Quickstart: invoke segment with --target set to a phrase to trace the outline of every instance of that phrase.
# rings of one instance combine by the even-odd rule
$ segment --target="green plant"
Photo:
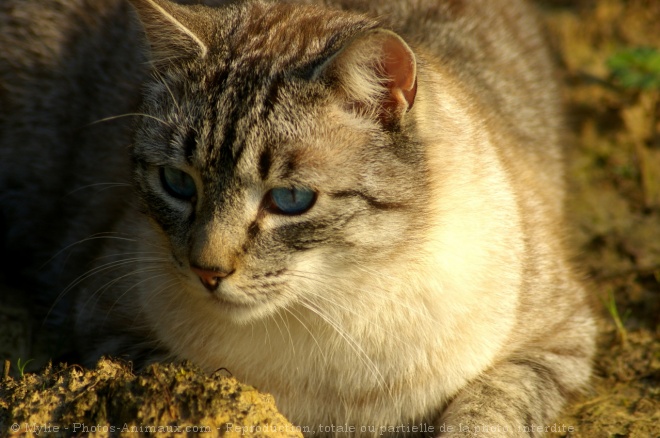
[[[620,110],[620,115],[627,129],[627,134],[632,143],[634,148],[645,208],[660,208],[660,154],[655,146],[660,140],[660,134],[655,127],[660,119],[660,50],[650,47],[634,47],[622,50],[610,57],[607,61],[607,65],[610,71],[610,81],[627,94],[627,101]]]
[[[616,326],[617,332],[622,344],[627,345],[627,331],[624,324],[624,319],[627,319],[628,313],[625,314],[622,319],[619,313],[613,290],[612,288],[608,288],[607,293],[607,298],[603,302],[608,312],[612,318]]]
[[[625,88],[646,90],[653,89],[660,89],[660,50],[650,47],[636,47],[622,50],[611,56],[607,61],[607,65],[610,71],[613,80]]]
[[[17,362],[17,366],[19,373],[19,374],[22,379],[24,376],[25,367],[26,367],[28,363],[29,363],[34,360],[33,359],[29,359],[23,363],[21,358],[18,358]]]

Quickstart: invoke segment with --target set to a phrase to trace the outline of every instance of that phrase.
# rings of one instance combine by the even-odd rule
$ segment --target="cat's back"
[[[131,118],[122,116],[135,111],[139,103],[140,80],[146,68],[141,48],[139,28],[130,18],[130,5],[121,0],[5,0],[0,3],[0,194],[1,250],[4,268],[17,272],[11,265],[18,264],[17,271],[30,275],[57,251],[113,221],[100,207],[116,206],[123,195],[119,189],[100,191],[101,184],[124,184],[129,182],[127,150]],[[42,269],[45,277],[49,269]]]
[[[21,109],[28,104],[18,99],[47,94],[56,97],[50,88],[71,89],[74,83],[87,82],[89,87],[107,85],[105,81],[120,65],[136,61],[129,48],[135,45],[140,36],[138,28],[130,19],[130,6],[123,0],[49,0],[43,1],[21,0],[5,0],[0,3],[0,42],[3,48],[0,58],[0,94],[5,104],[13,104]],[[9,115],[10,109],[4,104],[0,111]],[[69,116],[75,116],[74,111],[69,111]],[[91,99],[94,95],[86,95]]]

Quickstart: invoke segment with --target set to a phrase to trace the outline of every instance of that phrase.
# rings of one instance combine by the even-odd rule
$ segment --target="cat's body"
[[[583,290],[571,272],[563,246],[563,180],[559,141],[561,126],[551,66],[527,5],[516,2],[422,0],[413,2],[332,1],[383,20],[336,10],[287,4],[239,3],[220,9],[179,8],[163,1],[133,0],[151,45],[151,74],[140,27],[129,4],[119,0],[3,1],[0,5],[0,46],[12,48],[0,54],[0,178],[3,231],[3,264],[13,269],[15,281],[51,303],[65,290],[58,307],[71,306],[80,351],[91,361],[100,354],[188,358],[210,371],[224,367],[243,380],[275,395],[279,408],[297,425],[351,425],[368,435],[373,427],[424,424],[468,434],[491,428],[490,433],[527,436],[529,428],[552,420],[568,396],[588,382],[595,330]],[[129,183],[132,168],[135,189],[106,183]]]

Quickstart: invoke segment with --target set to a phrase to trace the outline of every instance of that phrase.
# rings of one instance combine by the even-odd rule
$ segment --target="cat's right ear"
[[[350,106],[357,107],[376,116],[385,125],[390,126],[401,121],[414,104],[417,90],[417,76],[416,57],[404,40],[392,31],[381,29],[375,29],[367,32],[350,41],[339,51],[318,68],[314,76],[330,76],[339,86],[342,97]]]
[[[204,37],[204,32],[208,26],[201,22],[200,16],[193,13],[190,9],[166,0],[128,0],[134,7],[145,31],[146,36],[151,48],[151,59],[154,64],[158,65],[174,60],[198,57],[203,59],[207,54],[209,49]]]

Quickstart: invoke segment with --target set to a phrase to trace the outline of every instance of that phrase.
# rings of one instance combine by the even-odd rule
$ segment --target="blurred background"
[[[570,436],[589,437],[660,437],[660,0],[538,0],[559,65],[568,117],[567,157],[569,188],[568,212],[571,238],[576,250],[576,264],[589,280],[601,328],[594,389],[574,403],[563,422],[577,428]]]

